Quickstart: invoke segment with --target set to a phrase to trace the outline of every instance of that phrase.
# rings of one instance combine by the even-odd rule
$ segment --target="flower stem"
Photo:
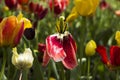
[[[6,53],[5,49],[4,48],[3,59],[3,63],[0,75],[0,80],[2,80],[3,76],[4,76],[4,72],[6,63],[6,58],[7,60],[6,56],[7,58]]]
[[[116,76],[116,80],[119,80],[119,71],[117,70]]]
[[[19,80],[22,80],[22,71],[21,69],[20,74]]]
[[[87,74],[87,80],[90,80],[90,57],[88,57],[88,63]]]

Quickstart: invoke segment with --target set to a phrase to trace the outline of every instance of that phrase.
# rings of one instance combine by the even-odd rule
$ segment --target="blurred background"
[[[45,43],[45,41],[46,37],[57,32],[55,27],[56,25],[56,21],[62,14],[66,19],[71,12],[71,10],[74,5],[73,0],[65,0],[64,6],[62,2],[61,1],[61,5],[58,5],[57,1],[53,6],[51,0],[4,0],[0,0],[0,21],[1,21],[6,17],[13,15],[18,15],[19,12],[22,12],[23,15],[31,21],[32,25],[32,30],[27,30],[29,31],[24,32],[24,35],[21,40],[17,47],[19,51],[23,51],[25,47],[29,47],[33,49],[34,54],[35,58],[33,65],[33,67],[28,70],[24,70],[23,73],[23,79],[21,80],[115,80],[116,78],[116,71],[109,70],[101,61],[100,55],[96,52],[95,55],[89,57],[85,55],[85,49],[86,43],[90,40],[94,40],[97,44],[106,46],[107,50],[112,45],[116,45],[115,36],[116,31],[120,31],[120,0],[99,0],[100,2],[98,6],[94,15],[88,16],[79,16],[70,22],[68,24],[68,31],[71,33],[75,40],[77,45],[77,54],[76,54],[78,62],[78,66],[72,70],[69,70],[65,68],[64,67],[60,62],[55,63],[52,59],[46,67],[42,66],[43,53],[39,52],[38,49],[38,43]],[[11,62],[11,56],[10,56],[7,63],[8,63],[5,68],[5,74],[3,80],[18,80],[19,75],[20,71],[13,66]],[[2,62],[3,58],[2,50],[0,48],[0,67],[2,66]],[[89,68],[88,66],[88,58],[90,58],[90,62]],[[89,69],[90,69],[89,73],[89,77],[88,75],[88,67]],[[109,55],[109,49],[108,51],[108,57]],[[120,74],[119,76],[119,80],[120,80]]]

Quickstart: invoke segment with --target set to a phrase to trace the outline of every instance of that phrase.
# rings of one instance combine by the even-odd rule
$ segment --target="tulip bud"
[[[25,29],[24,33],[25,37],[29,40],[32,40],[35,36],[35,29],[31,28],[26,28],[28,29]]]
[[[115,35],[115,40],[116,40],[118,45],[120,45],[120,31],[117,31]]]
[[[87,43],[87,44],[85,48],[85,52],[87,56],[91,56],[95,54],[97,46],[96,45],[95,41],[91,40]]]
[[[30,48],[25,49],[25,50],[22,54],[18,54],[17,51],[17,49],[15,48],[13,48],[12,62],[12,63],[16,68],[21,69],[27,69],[32,67],[34,58],[33,59],[32,52],[30,49]]]

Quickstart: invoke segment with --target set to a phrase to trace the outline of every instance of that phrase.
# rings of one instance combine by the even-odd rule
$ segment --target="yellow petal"
[[[115,35],[115,40],[116,40],[118,45],[120,45],[120,31],[117,31]]]
[[[71,22],[72,21],[78,17],[78,14],[75,7],[74,6],[71,12],[68,16],[66,20],[67,22]]]
[[[12,64],[15,65],[17,64],[17,60],[18,56],[19,56],[17,52],[17,48],[15,48],[17,47],[13,48],[12,52],[13,52],[12,60]]]
[[[31,24],[30,20],[22,16],[24,15],[20,12],[18,16],[17,15],[18,22],[19,22],[23,21],[24,23],[24,29],[28,28],[32,28],[32,24]]]
[[[87,56],[91,56],[95,54],[97,46],[96,45],[96,44],[94,40],[90,40],[87,44],[85,48],[85,52]]]

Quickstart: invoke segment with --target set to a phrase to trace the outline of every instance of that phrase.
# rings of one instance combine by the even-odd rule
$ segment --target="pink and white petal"
[[[48,55],[46,51],[44,51],[43,61],[42,66],[44,66],[44,67],[48,65],[46,64],[48,64],[50,60],[50,56]]]
[[[78,63],[77,64],[77,60],[75,50],[73,45],[68,37],[63,40],[63,45],[64,51],[65,51],[67,56],[66,57],[62,62],[63,64],[66,68],[71,70],[72,69],[76,67]]]
[[[72,43],[74,50],[75,48],[75,54],[77,51],[77,47],[76,43],[73,38],[71,34],[69,34],[69,38],[71,43]]]
[[[62,40],[58,39],[56,34],[53,35],[49,36],[48,36],[46,40],[46,46],[48,55],[52,58],[53,58],[53,60],[57,62],[60,61],[61,61],[66,57],[66,53],[65,53],[63,48],[63,44]]]

